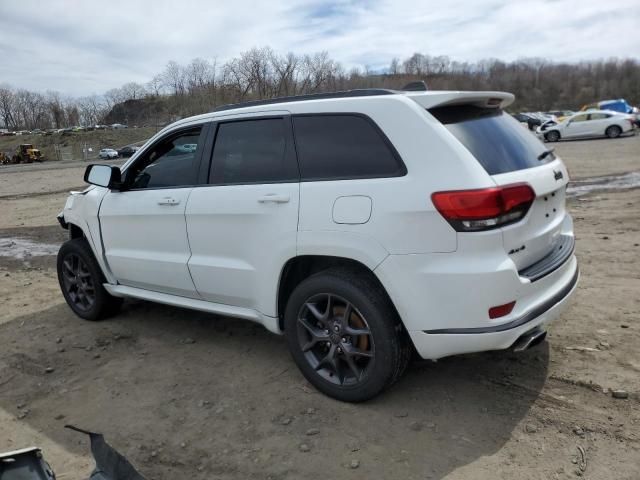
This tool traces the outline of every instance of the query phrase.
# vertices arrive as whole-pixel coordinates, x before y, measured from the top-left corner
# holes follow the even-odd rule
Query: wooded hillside
[[[108,123],[126,123],[130,125],[160,125],[182,117],[207,112],[222,104],[281,96],[358,88],[400,88],[410,81],[425,80],[430,89],[476,90],[502,90],[514,93],[517,99],[511,110],[542,111],[556,109],[577,109],[585,104],[604,99],[624,98],[633,105],[640,103],[640,62],[635,59],[617,59],[586,61],[578,63],[552,63],[538,58],[509,62],[493,59],[476,62],[458,62],[446,56],[433,56],[417,53],[404,60],[394,58],[383,72],[375,72],[365,68],[346,69],[324,52],[308,55],[280,54],[267,47],[250,49],[223,64],[198,58],[185,65],[172,61],[146,84],[132,82],[99,95],[77,98],[65,98],[56,92],[33,92],[7,85],[0,87],[0,123],[11,129],[60,128],[76,125],[90,125]]]

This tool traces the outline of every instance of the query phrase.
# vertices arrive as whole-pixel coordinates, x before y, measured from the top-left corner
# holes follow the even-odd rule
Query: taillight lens
[[[498,306],[492,307],[488,310],[488,314],[490,319],[500,318],[507,315],[511,313],[517,301],[512,301],[512,302]]]
[[[436,208],[445,219],[458,231],[476,231],[487,230],[504,226],[518,221],[525,216],[535,198],[535,194],[532,188],[526,183],[481,189],[437,192],[432,195],[432,200]]]

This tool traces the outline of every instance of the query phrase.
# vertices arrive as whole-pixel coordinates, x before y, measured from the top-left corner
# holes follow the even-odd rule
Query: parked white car
[[[113,159],[118,158],[119,154],[118,153],[115,149],[105,148],[106,149],[101,149],[99,153],[99,158],[106,159]]]
[[[356,90],[226,106],[206,115],[185,119],[163,129],[122,167],[90,165],[84,179],[92,185],[82,193],[72,193],[58,219],[71,236],[59,251],[57,265],[61,291],[72,310],[83,319],[96,320],[115,314],[125,296],[255,321],[286,338],[292,357],[307,379],[324,393],[344,401],[363,401],[393,384],[403,372],[414,350],[427,360],[456,354],[512,348],[520,351],[544,340],[546,325],[563,311],[579,279],[572,220],[564,205],[568,174],[563,162],[503,110],[515,99],[510,93],[426,91]]]
[[[536,132],[539,137],[551,142],[555,142],[564,139],[601,137],[616,138],[633,130],[634,126],[634,122],[632,116],[614,111],[598,110],[590,110],[577,113],[566,118],[560,122],[546,122],[539,127]]]

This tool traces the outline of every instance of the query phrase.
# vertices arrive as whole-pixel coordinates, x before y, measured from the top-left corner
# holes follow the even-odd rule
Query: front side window
[[[127,170],[126,181],[128,187],[132,189],[158,188],[177,187],[197,184],[199,147],[200,149],[202,145],[201,134],[202,126],[170,135],[158,143],[145,153]]]
[[[609,117],[609,115],[602,113],[593,113],[595,114],[591,114],[589,120],[600,120],[605,119]]]
[[[571,119],[571,122],[580,122],[587,121],[588,115],[584,114],[582,115],[578,115]]]
[[[403,175],[406,171],[400,159],[381,132],[371,120],[362,116],[350,114],[329,114],[327,115],[302,115],[293,117],[295,139],[302,180],[326,180],[356,178],[390,177]]]
[[[213,153],[210,183],[217,184],[237,184],[282,182],[298,180],[298,174],[294,159],[288,153],[288,123],[282,118],[270,118],[267,119],[246,120],[222,123],[218,126]]]

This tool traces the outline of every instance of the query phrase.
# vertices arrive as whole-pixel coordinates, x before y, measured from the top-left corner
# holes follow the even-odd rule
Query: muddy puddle
[[[587,178],[580,180],[571,181],[567,189],[567,198],[574,198],[598,191],[621,190],[640,187],[640,171],[626,173],[626,174]]]
[[[19,260],[27,260],[34,257],[53,255],[57,255],[59,245],[37,242],[23,238],[13,237],[0,238],[0,257],[8,257]]]

